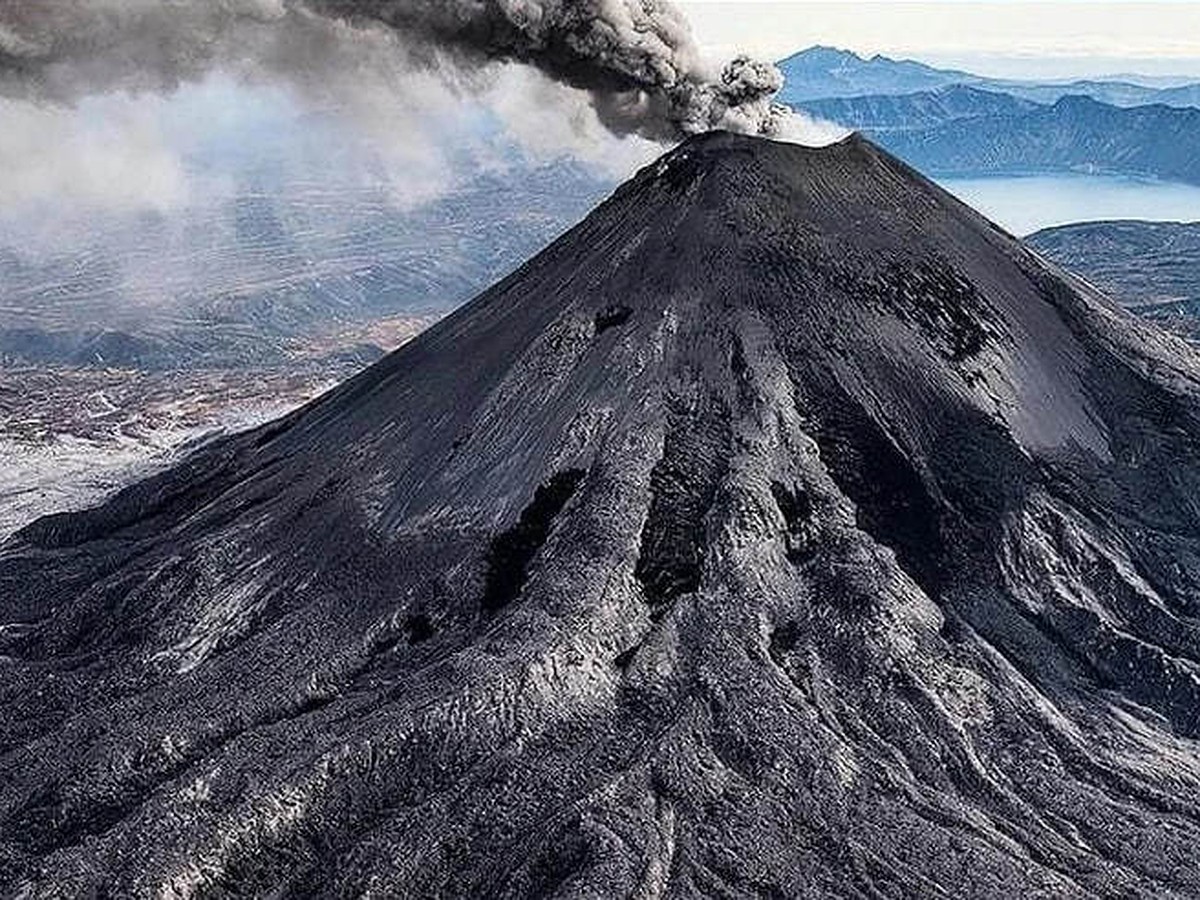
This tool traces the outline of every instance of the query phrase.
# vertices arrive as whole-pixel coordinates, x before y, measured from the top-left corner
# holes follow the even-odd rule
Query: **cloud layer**
[[[600,121],[613,132],[666,140],[717,128],[767,135],[783,133],[788,112],[772,102],[783,81],[773,65],[741,57],[720,68],[702,59],[685,18],[674,4],[657,0],[233,0],[0,0],[0,90],[15,98],[68,100],[82,93],[119,89],[165,91],[217,69],[282,74],[308,87],[351,77],[380,62],[386,71],[435,71],[462,90],[470,90],[483,72],[497,62],[520,62],[587,96]]]

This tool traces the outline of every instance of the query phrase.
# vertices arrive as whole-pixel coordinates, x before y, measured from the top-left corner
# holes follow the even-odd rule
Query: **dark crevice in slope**
[[[801,646],[801,641],[805,634],[799,622],[786,622],[771,631],[768,641],[768,654],[773,662],[786,676],[798,690],[807,695],[811,693],[813,682],[813,673],[808,659]]]
[[[610,328],[617,327],[628,321],[632,314],[633,310],[626,306],[618,305],[609,307],[597,313],[594,320],[595,332],[599,335]]]
[[[794,564],[799,565],[812,559],[816,552],[814,528],[812,520],[813,512],[812,502],[807,493],[800,489],[792,489],[774,480],[771,484],[771,493],[785,521],[786,529],[785,537],[787,558]]]
[[[812,502],[804,492],[794,492],[777,481],[773,481],[771,485],[771,492],[790,531],[794,530],[808,520],[812,513]]]
[[[784,658],[795,648],[801,636],[800,627],[794,622],[788,622],[773,630],[770,635],[768,649],[770,656],[776,663],[781,665]]]
[[[746,349],[740,336],[735,335],[731,343],[729,364],[731,374],[737,389],[737,396],[740,409],[744,411],[748,411],[753,409],[756,399],[753,380],[753,374],[746,356]]]
[[[879,543],[892,549],[902,567],[927,595],[935,598],[939,595],[943,580],[942,567],[944,552],[937,509],[918,472],[876,423],[841,388],[831,385],[827,391],[816,436],[822,459],[839,488],[856,504],[857,525]]]
[[[428,615],[421,613],[414,613],[407,616],[404,628],[409,645],[413,645],[424,642],[434,635],[434,628]]]
[[[573,878],[586,870],[594,855],[594,848],[589,848],[579,816],[575,815],[562,820],[552,832],[547,833],[545,841],[539,845],[531,848],[532,854],[524,859],[516,875],[523,890],[521,895],[531,897],[552,897],[565,893]]]
[[[623,671],[627,670],[632,663],[635,656],[642,645],[636,644],[616,656],[613,661],[615,666],[619,669]]]
[[[582,469],[570,469],[556,474],[538,488],[531,503],[523,510],[516,525],[496,536],[491,543],[488,556],[488,568],[482,605],[485,610],[494,611],[506,606],[518,597],[526,579],[528,566],[547,539],[554,519],[572,497],[585,474]]]
[[[14,835],[15,843],[31,853],[43,854],[77,846],[89,838],[102,835],[124,819],[137,804],[137,798],[108,799],[104,801],[69,804],[63,795],[61,785],[47,783],[32,795],[5,822],[5,830]]]
[[[663,456],[653,468],[650,481],[651,498],[649,514],[642,532],[635,576],[642,586],[653,619],[660,618],[677,597],[697,590],[700,586],[704,549],[704,519],[715,497],[719,482],[724,473],[729,425],[721,404],[713,401],[711,405],[721,408],[698,414],[685,402],[676,398],[668,403],[670,427],[664,442]]]

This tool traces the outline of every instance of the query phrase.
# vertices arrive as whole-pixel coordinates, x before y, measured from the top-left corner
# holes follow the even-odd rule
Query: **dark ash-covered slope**
[[[1200,896],[1200,718],[1200,389],[1194,357],[1056,271],[912,171],[857,137],[820,151],[716,134],[690,141],[638,175],[583,223],[500,285],[343,387],[283,421],[226,441],[90,513],[41,520],[0,554],[0,890],[35,896],[1146,896]]]

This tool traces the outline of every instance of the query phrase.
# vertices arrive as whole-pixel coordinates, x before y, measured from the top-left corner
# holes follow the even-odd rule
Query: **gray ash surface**
[[[27,896],[765,896],[1152,897],[1200,895],[1200,607],[1200,368],[1184,345],[1139,323],[859,137],[818,151],[716,133],[689,141],[637,176],[573,230],[495,287],[347,383],[277,422],[222,440],[94,510],[38,520],[0,550],[0,890]]]

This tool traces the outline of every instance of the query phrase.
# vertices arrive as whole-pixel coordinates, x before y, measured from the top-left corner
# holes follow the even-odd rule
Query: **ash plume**
[[[115,90],[169,90],[219,67],[282,74],[303,82],[324,64],[351,73],[384,48],[394,64],[413,70],[434,70],[467,87],[474,74],[499,61],[529,65],[552,79],[587,93],[600,120],[610,131],[667,141],[714,128],[786,138],[792,125],[790,110],[773,102],[784,80],[775,66],[740,56],[720,69],[703,60],[683,12],[665,0],[175,0],[0,0],[0,90],[9,96],[38,100],[69,100],[82,93]],[[370,48],[357,59],[356,47]]]

